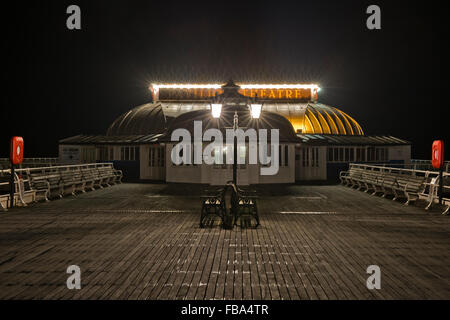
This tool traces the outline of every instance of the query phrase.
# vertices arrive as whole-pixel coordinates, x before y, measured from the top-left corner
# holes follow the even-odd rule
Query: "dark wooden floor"
[[[419,206],[409,206],[340,186],[275,186],[259,188],[262,226],[256,230],[242,229],[227,230],[198,228],[200,203],[198,197],[202,188],[182,185],[123,184],[97,191],[0,213],[0,299],[275,299],[450,299],[450,217],[440,216],[438,212],[427,212]],[[74,264],[81,267],[82,290],[70,290],[66,288],[67,267]],[[378,265],[381,269],[381,290],[368,290],[366,285],[368,265]]]

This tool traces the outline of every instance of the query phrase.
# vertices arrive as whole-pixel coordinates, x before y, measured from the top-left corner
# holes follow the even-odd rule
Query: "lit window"
[[[211,104],[212,114],[213,117],[215,118],[219,118],[221,114],[222,104]]]
[[[245,164],[246,162],[246,146],[240,146],[239,151],[239,155],[238,164]]]
[[[250,107],[251,114],[252,118],[259,118],[261,113],[262,105],[263,104],[251,104]]]

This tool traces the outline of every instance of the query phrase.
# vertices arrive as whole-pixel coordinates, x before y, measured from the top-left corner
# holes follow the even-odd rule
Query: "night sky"
[[[319,101],[340,108],[358,121],[367,134],[389,134],[412,142],[413,158],[430,159],[432,140],[442,138],[450,145],[449,122],[444,113],[447,109],[448,90],[444,82],[444,59],[449,53],[444,46],[449,37],[439,33],[445,25],[445,11],[439,2],[381,1],[258,1],[252,2],[210,1],[206,2],[190,1],[28,1],[2,9],[3,77],[0,138],[0,157],[7,157],[11,135],[22,135],[25,141],[25,157],[57,156],[57,143],[59,139],[79,134],[105,134],[107,127],[119,115],[135,106],[149,102],[151,98],[148,86],[151,82],[224,82],[231,78],[235,81],[265,83],[312,82],[320,85]],[[80,5],[82,14],[82,31],[71,31],[66,28],[66,8],[71,4]],[[366,28],[366,9],[371,3],[381,6],[382,29],[371,31]]]

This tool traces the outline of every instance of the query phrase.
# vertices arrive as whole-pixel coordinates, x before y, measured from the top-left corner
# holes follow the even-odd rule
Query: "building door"
[[[233,181],[233,166],[232,162],[233,156],[233,146],[224,146],[222,149],[218,148],[214,150],[214,158],[215,164],[212,165],[211,174],[211,185],[225,185],[229,181]],[[237,182],[238,185],[249,185],[248,155],[248,151],[246,146],[238,146]],[[228,165],[227,162],[227,156],[228,158]]]

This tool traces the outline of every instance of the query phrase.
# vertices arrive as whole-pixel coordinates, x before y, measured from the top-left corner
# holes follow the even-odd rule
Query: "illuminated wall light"
[[[262,106],[262,104],[251,104],[250,106],[251,116],[256,119],[260,117]]]
[[[222,104],[211,104],[212,114],[213,117],[215,118],[219,118],[221,114]]]
[[[243,89],[315,89],[320,90],[319,86],[315,84],[237,84]],[[223,86],[219,84],[151,84],[151,88],[157,90],[161,88],[184,89],[203,89],[201,88],[210,89],[219,89]]]
[[[319,89],[319,86],[315,84],[240,84],[241,89]]]
[[[162,88],[181,89],[203,89],[201,88],[210,89],[220,89],[222,85],[218,84],[153,84],[150,86],[157,90]]]

